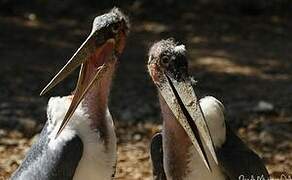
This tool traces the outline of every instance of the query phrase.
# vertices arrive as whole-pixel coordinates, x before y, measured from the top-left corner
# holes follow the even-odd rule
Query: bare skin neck
[[[90,125],[92,130],[96,131],[100,133],[100,136],[104,141],[106,145],[109,137],[108,130],[108,124],[106,116],[108,107],[108,100],[110,89],[114,68],[110,69],[110,67],[102,76],[102,78],[95,82],[91,88],[85,96],[85,97],[82,103],[88,110],[89,118],[91,121]]]
[[[166,175],[171,177],[173,179],[179,179],[177,180],[183,179],[188,171],[187,167],[189,158],[188,153],[189,148],[192,144],[184,130],[178,122],[161,95],[159,95],[160,102],[163,119],[163,146],[164,164]]]

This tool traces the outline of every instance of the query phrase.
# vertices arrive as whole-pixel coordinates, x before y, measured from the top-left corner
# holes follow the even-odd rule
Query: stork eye
[[[166,66],[168,66],[170,61],[168,57],[167,56],[163,56],[161,59],[161,65],[168,67]]]
[[[117,33],[119,29],[119,25],[120,24],[116,23],[112,25],[111,29],[113,33]]]

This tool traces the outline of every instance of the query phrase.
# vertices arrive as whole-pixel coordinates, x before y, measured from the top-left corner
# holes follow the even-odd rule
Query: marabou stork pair
[[[12,180],[65,180],[69,179],[80,180],[105,180],[112,179],[114,175],[117,155],[116,146],[116,139],[113,122],[108,109],[108,99],[112,77],[118,62],[118,59],[124,48],[129,28],[128,18],[118,9],[114,8],[108,13],[95,18],[90,35],[67,63],[45,88],[41,94],[45,93],[60,82],[79,66],[81,66],[77,85],[73,95],[62,97],[54,97],[49,100],[47,111],[48,120],[43,129],[38,140],[32,147],[19,167],[12,176]],[[267,178],[268,174],[260,158],[245,146],[240,139],[235,136],[225,124],[223,106],[219,101],[212,97],[205,97],[198,102],[191,85],[191,80],[189,76],[185,49],[183,45],[178,45],[172,40],[163,40],[154,44],[150,50],[148,66],[150,76],[157,87],[164,122],[162,132],[154,136],[151,143],[151,157],[153,164],[154,179],[182,179],[203,180],[238,179],[240,175],[248,177],[255,177],[259,176]]]

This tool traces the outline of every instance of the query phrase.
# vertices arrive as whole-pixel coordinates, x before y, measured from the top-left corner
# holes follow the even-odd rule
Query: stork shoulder
[[[82,123],[79,121],[85,121],[86,117],[84,117],[85,115],[81,108],[77,108],[77,109],[64,131],[56,138],[57,131],[70,105],[71,101],[70,96],[65,96],[63,97],[53,97],[49,99],[47,110],[47,125],[48,123],[47,129],[49,133],[48,136],[50,140],[48,145],[50,149],[55,149],[61,144],[64,142],[71,140],[78,133],[76,130],[76,124],[78,123]]]
[[[210,131],[210,133],[216,149],[220,148],[225,142],[226,138],[226,124],[224,114],[224,107],[222,103],[217,99],[211,96],[206,96],[199,101],[202,111],[206,120],[206,122]]]
[[[23,162],[16,171],[10,179],[17,180],[23,180],[27,179],[36,180],[40,179],[45,180],[54,179],[58,180],[65,179],[71,179],[74,175],[75,170],[81,158],[83,149],[83,144],[80,138],[76,134],[70,139],[66,141],[61,141],[63,143],[53,149],[49,148],[49,139],[48,122],[43,129],[40,135],[38,140],[32,147],[29,151],[25,158]]]

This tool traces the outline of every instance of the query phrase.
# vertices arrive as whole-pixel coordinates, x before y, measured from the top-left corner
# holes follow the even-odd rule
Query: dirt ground
[[[118,139],[118,165],[115,179],[125,180],[152,179],[148,152],[150,139],[153,134],[161,129],[161,122],[155,88],[152,84],[146,70],[147,51],[152,43],[163,38],[173,37],[185,45],[189,52],[190,72],[198,82],[195,89],[199,97],[210,95],[214,96],[223,102],[227,110],[226,117],[230,125],[245,142],[262,157],[271,176],[277,178],[283,174],[292,175],[292,38],[291,15],[284,12],[240,13],[218,9],[210,9],[204,6],[197,7],[175,6],[170,4],[170,8],[164,8],[159,4],[153,8],[138,1],[134,1],[131,5],[123,6],[130,18],[132,26],[130,36],[112,87],[110,108],[115,120]],[[105,10],[85,10],[81,8],[68,15],[62,14],[64,10],[57,11],[50,15],[39,15],[31,11],[20,10],[13,13],[0,13],[0,151],[0,179],[7,179],[18,166],[44,124],[46,120],[46,105],[49,97],[66,95],[72,91],[76,80],[76,74],[43,98],[38,96],[41,89],[64,64],[89,33],[93,17],[102,13]]]

